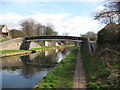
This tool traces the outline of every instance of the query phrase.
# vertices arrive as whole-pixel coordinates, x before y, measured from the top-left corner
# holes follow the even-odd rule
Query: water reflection
[[[59,62],[69,53],[72,48],[62,48],[58,49],[53,49],[41,52],[38,52],[30,55],[20,56],[14,56],[2,58],[2,71],[1,70],[0,72],[2,72],[2,75],[3,85],[2,83],[3,88],[30,88],[32,87],[49,72],[52,68],[53,67]],[[17,82],[14,82],[15,81]]]

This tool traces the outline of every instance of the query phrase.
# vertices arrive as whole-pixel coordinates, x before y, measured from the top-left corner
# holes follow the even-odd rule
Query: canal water
[[[22,56],[14,56],[2,58],[2,67],[0,69],[0,73],[2,73],[2,88],[31,88],[46,75],[47,75],[47,73],[51,71],[54,66],[58,63],[70,52],[72,48],[66,47],[68,48],[55,49],[51,49],[47,51],[38,52],[33,54]]]

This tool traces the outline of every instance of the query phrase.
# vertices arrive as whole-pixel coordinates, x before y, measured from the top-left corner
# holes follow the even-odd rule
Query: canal
[[[0,69],[0,73],[2,73],[2,88],[31,88],[46,75],[47,75],[47,73],[51,71],[53,67],[63,59],[72,49],[71,47],[65,47],[67,48],[52,49],[48,49],[50,50],[35,53],[28,55],[20,56],[16,56],[6,57],[2,58],[2,67]]]

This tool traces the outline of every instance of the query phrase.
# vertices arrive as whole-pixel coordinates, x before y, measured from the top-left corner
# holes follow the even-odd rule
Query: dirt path
[[[78,50],[77,62],[76,65],[73,79],[73,88],[83,88],[81,89],[86,88],[86,76],[84,70],[82,61],[80,53],[80,50]]]

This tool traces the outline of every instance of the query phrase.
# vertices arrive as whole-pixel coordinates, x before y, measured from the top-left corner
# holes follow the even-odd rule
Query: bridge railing
[[[82,40],[82,37],[78,37],[70,36],[34,36],[32,37],[27,37],[24,39],[29,40],[42,39],[61,39],[74,40]]]

